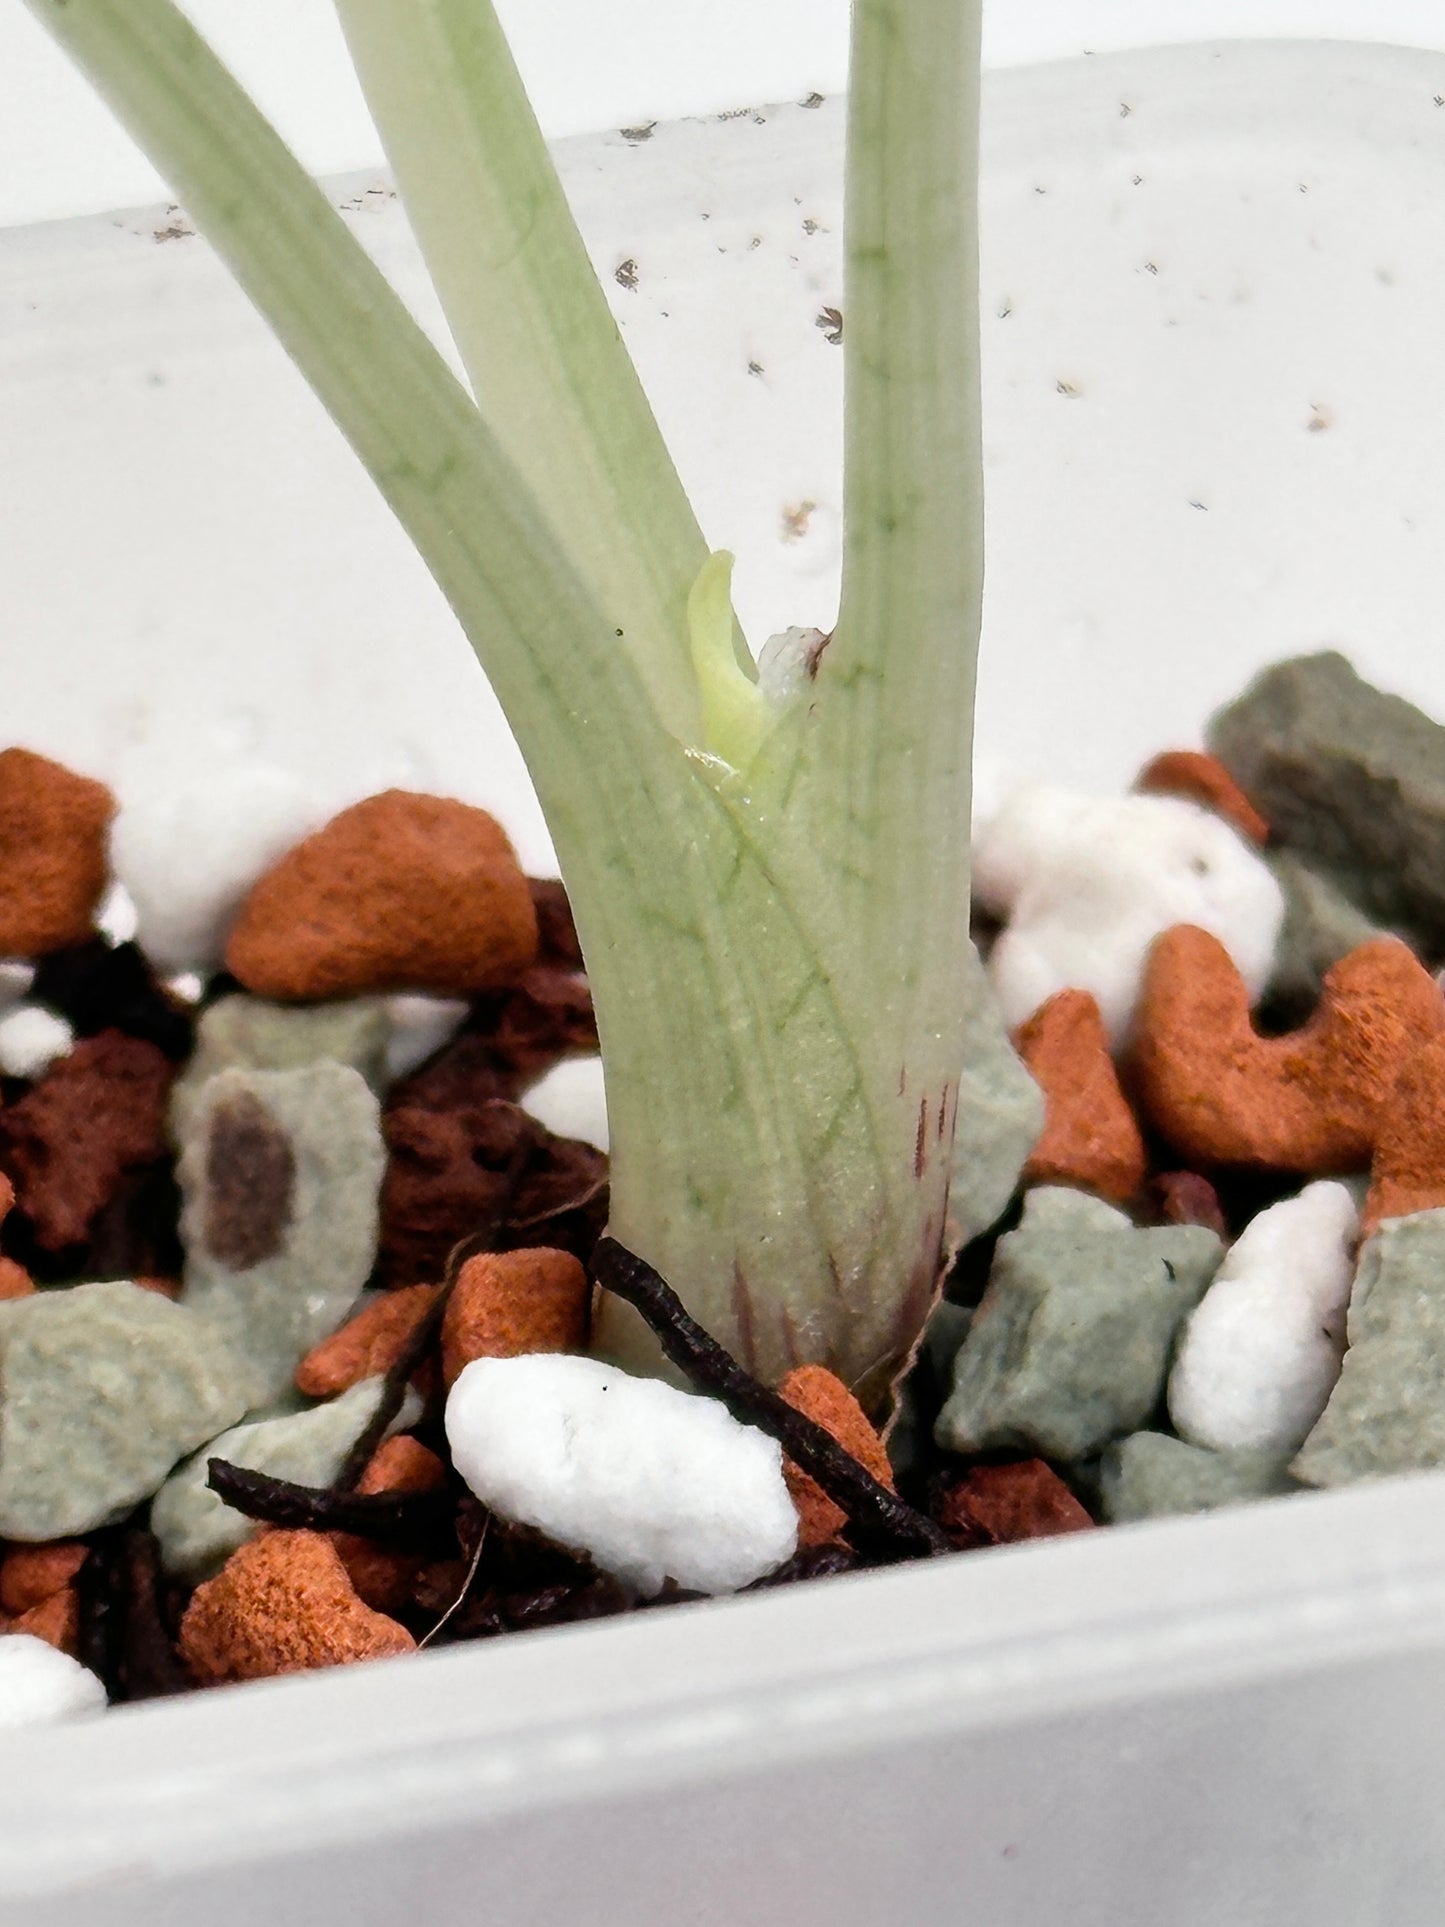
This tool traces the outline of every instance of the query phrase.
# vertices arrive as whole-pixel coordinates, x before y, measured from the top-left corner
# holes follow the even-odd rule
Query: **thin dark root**
[[[749,1374],[688,1313],[678,1297],[654,1269],[608,1236],[601,1238],[593,1255],[593,1274],[598,1284],[635,1308],[647,1322],[665,1353],[699,1388],[721,1399],[735,1418],[763,1430],[779,1442],[789,1458],[847,1514],[849,1538],[858,1551],[881,1560],[899,1560],[952,1552],[956,1549],[941,1529],[878,1481],[827,1432]]]
[[[175,1695],[191,1690],[192,1682],[180,1660],[161,1605],[160,1590],[163,1583],[158,1545],[153,1534],[145,1527],[133,1526],[126,1532],[124,1548],[127,1586],[121,1676],[122,1698],[131,1702]]]
[[[486,1544],[490,1519],[484,1516],[478,1538],[459,1591],[432,1627],[418,1642],[418,1650],[424,1649],[437,1637],[463,1605],[471,1592],[475,1583]]]
[[[507,1227],[511,1233],[532,1229],[574,1212],[586,1209],[607,1189],[608,1179],[604,1176],[596,1179],[580,1192],[558,1204],[525,1218],[508,1218]]]
[[[395,1547],[432,1551],[454,1532],[456,1496],[451,1492],[357,1494],[301,1485],[213,1458],[208,1461],[208,1486],[231,1507],[251,1519],[290,1529],[347,1532]]]
[[[77,1576],[79,1631],[77,1657],[100,1679],[112,1704],[124,1697],[121,1676],[121,1657],[124,1628],[123,1551],[124,1527],[111,1525],[89,1535],[87,1556]]]

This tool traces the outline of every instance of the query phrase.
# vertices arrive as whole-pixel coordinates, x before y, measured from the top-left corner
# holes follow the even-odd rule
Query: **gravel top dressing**
[[[238,832],[168,908],[166,850],[135,845],[104,786],[18,747],[0,753],[0,1253],[0,1727],[73,1717],[127,1701],[841,1572],[1445,1464],[1445,1006],[1436,842],[1445,838],[1445,730],[1326,654],[1276,665],[1210,723],[1205,751],[1160,755],[1128,796],[1102,799],[992,773],[974,828],[976,958],[992,989],[975,1011],[940,1294],[916,1357],[888,1400],[863,1405],[820,1355],[763,1384],[690,1316],[666,1279],[607,1235],[606,1119],[586,977],[561,885],[523,876],[500,825],[466,804],[394,790],[366,800],[286,846]],[[611,1298],[654,1333],[657,1377],[593,1354],[595,1308]]]

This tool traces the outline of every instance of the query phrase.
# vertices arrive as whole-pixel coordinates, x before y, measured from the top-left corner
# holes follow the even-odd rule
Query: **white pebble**
[[[391,1029],[385,1052],[386,1072],[394,1080],[407,1075],[451,1039],[472,1008],[467,1000],[408,993],[401,993],[386,999],[385,1010]]]
[[[201,972],[187,970],[175,973],[163,979],[163,987],[170,996],[186,1006],[197,1006],[206,992],[207,978]]]
[[[1011,767],[998,758],[986,754],[975,747],[972,772],[971,797],[971,823],[975,849],[979,847],[985,835],[1015,792],[1022,786],[1022,780]],[[982,900],[975,877],[974,894]]]
[[[1022,1023],[1050,996],[1066,987],[1087,990],[1095,995],[1113,1043],[1126,1040],[1148,951],[1161,932],[1182,922],[1203,927],[1224,943],[1255,1000],[1266,986],[1285,909],[1281,888],[1263,861],[1226,822],[1183,798],[1148,795],[1096,799],[1034,783],[1014,790],[980,830],[973,845],[974,890],[983,907],[1009,920],[989,956],[989,972],[1010,1029]]]
[[[520,1098],[522,1108],[556,1136],[582,1140],[605,1152],[610,1145],[602,1060],[597,1055],[564,1059],[552,1067]]]
[[[1353,1276],[1358,1213],[1350,1188],[1336,1181],[1319,1181],[1259,1214],[1239,1237],[1185,1329],[1168,1387],[1169,1412],[1181,1438],[1220,1451],[1257,1448],[1289,1453],[1301,1446],[1325,1407],[1340,1372],[1346,1342],[1345,1321]]]
[[[231,924],[250,888],[273,863],[323,823],[328,815],[309,786],[294,776],[271,767],[234,766],[166,788],[158,782],[124,795],[110,838],[113,869],[135,904],[138,944],[162,973],[219,967]]]
[[[124,885],[116,880],[110,884],[95,913],[95,926],[100,935],[114,948],[135,939],[138,927],[138,916],[134,902]]]
[[[797,1516],[783,1479],[778,1442],[734,1419],[722,1404],[581,1356],[532,1354],[474,1360],[458,1377],[447,1401],[445,1422],[455,1464],[476,1496],[507,1518],[535,1526],[564,1545],[588,1553],[598,1565],[643,1596],[655,1595],[669,1576],[683,1588],[710,1593],[733,1592],[777,1569],[796,1549]]]
[[[0,1071],[11,1077],[31,1079],[40,1077],[54,1062],[69,1053],[74,1041],[73,1027],[63,1018],[40,1004],[22,1003],[0,1016]]]
[[[32,1635],[21,1633],[0,1634],[0,1730],[47,1724],[103,1710],[107,1703],[105,1690],[98,1677],[72,1658]]]

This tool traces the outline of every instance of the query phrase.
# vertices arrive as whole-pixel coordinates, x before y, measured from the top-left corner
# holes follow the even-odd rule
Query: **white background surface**
[[[845,77],[847,0],[496,0],[545,126],[552,136],[839,90]],[[163,199],[160,181],[32,20],[22,0],[0,0],[0,225]],[[1445,46],[1445,4],[1440,0],[988,0],[985,59],[1006,65],[1096,50],[1215,37],[1297,35]],[[188,0],[188,10],[230,59],[317,173],[374,165],[379,148],[346,62],[331,0]]]

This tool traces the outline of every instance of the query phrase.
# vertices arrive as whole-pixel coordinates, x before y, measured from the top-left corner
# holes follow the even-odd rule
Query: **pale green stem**
[[[864,233],[893,265],[873,286],[850,269],[850,327],[875,354],[890,335],[866,302],[903,314],[902,276],[916,276],[923,320],[904,329],[896,422],[850,393],[849,460],[880,461],[879,483],[849,496],[851,541],[876,518],[883,535],[866,567],[850,562],[844,622],[807,700],[763,737],[721,670],[718,581],[705,576],[696,604],[716,735],[732,761],[679,746],[660,719],[651,688],[513,463],[332,208],[168,0],[28,0],[108,95],[220,249],[360,453],[444,589],[489,673],[531,765],[574,901],[598,1009],[613,1129],[613,1230],[676,1283],[698,1316],[767,1376],[812,1359],[877,1393],[914,1340],[936,1280],[961,1032],[966,715],[976,599],[977,476],[969,466],[968,404],[949,392],[926,407],[926,381],[977,382],[972,327],[958,323],[959,366],[943,370],[940,290],[968,282],[971,222],[942,219],[943,173],[972,150],[949,115],[971,130],[973,80],[949,0],[864,5],[856,22],[862,56],[893,21],[909,64],[864,66],[850,176],[875,163],[887,174],[895,212],[862,194]],[[943,457],[956,460],[964,507],[946,511],[933,498]],[[915,83],[943,159],[894,123],[916,119]],[[891,582],[901,621],[879,601]],[[861,379],[890,386],[869,361]]]
[[[844,294],[845,418],[844,571],[840,622],[820,667],[823,784],[841,817],[838,830],[853,910],[876,925],[894,920],[901,968],[928,938],[915,913],[932,914],[911,880],[929,874],[939,906],[965,905],[973,695],[983,579],[983,527],[976,218],[981,0],[855,0],[849,105]],[[915,915],[900,918],[893,883],[906,879]]]
[[[949,1175],[966,994],[963,960],[968,938],[967,842],[973,684],[983,586],[976,219],[980,0],[855,0],[850,90],[844,328],[846,403],[845,571],[841,619],[806,698],[726,791],[745,800],[751,860],[736,884],[737,928],[753,918],[758,1051],[793,1082],[791,1135],[813,1238],[739,1241],[733,1331],[768,1361],[828,1356],[817,1335],[847,1329],[850,1374],[875,1393],[916,1334],[933,1290]],[[767,952],[783,905],[807,934],[806,975]],[[726,1309],[721,1281],[706,1301],[716,1327]],[[750,1205],[736,1184],[727,1209],[746,1217]]]
[[[352,55],[482,414],[550,517],[597,601],[645,672],[661,715],[679,738],[695,738],[698,729],[696,687],[686,652],[686,597],[708,551],[585,249],[490,0],[335,0]]]

